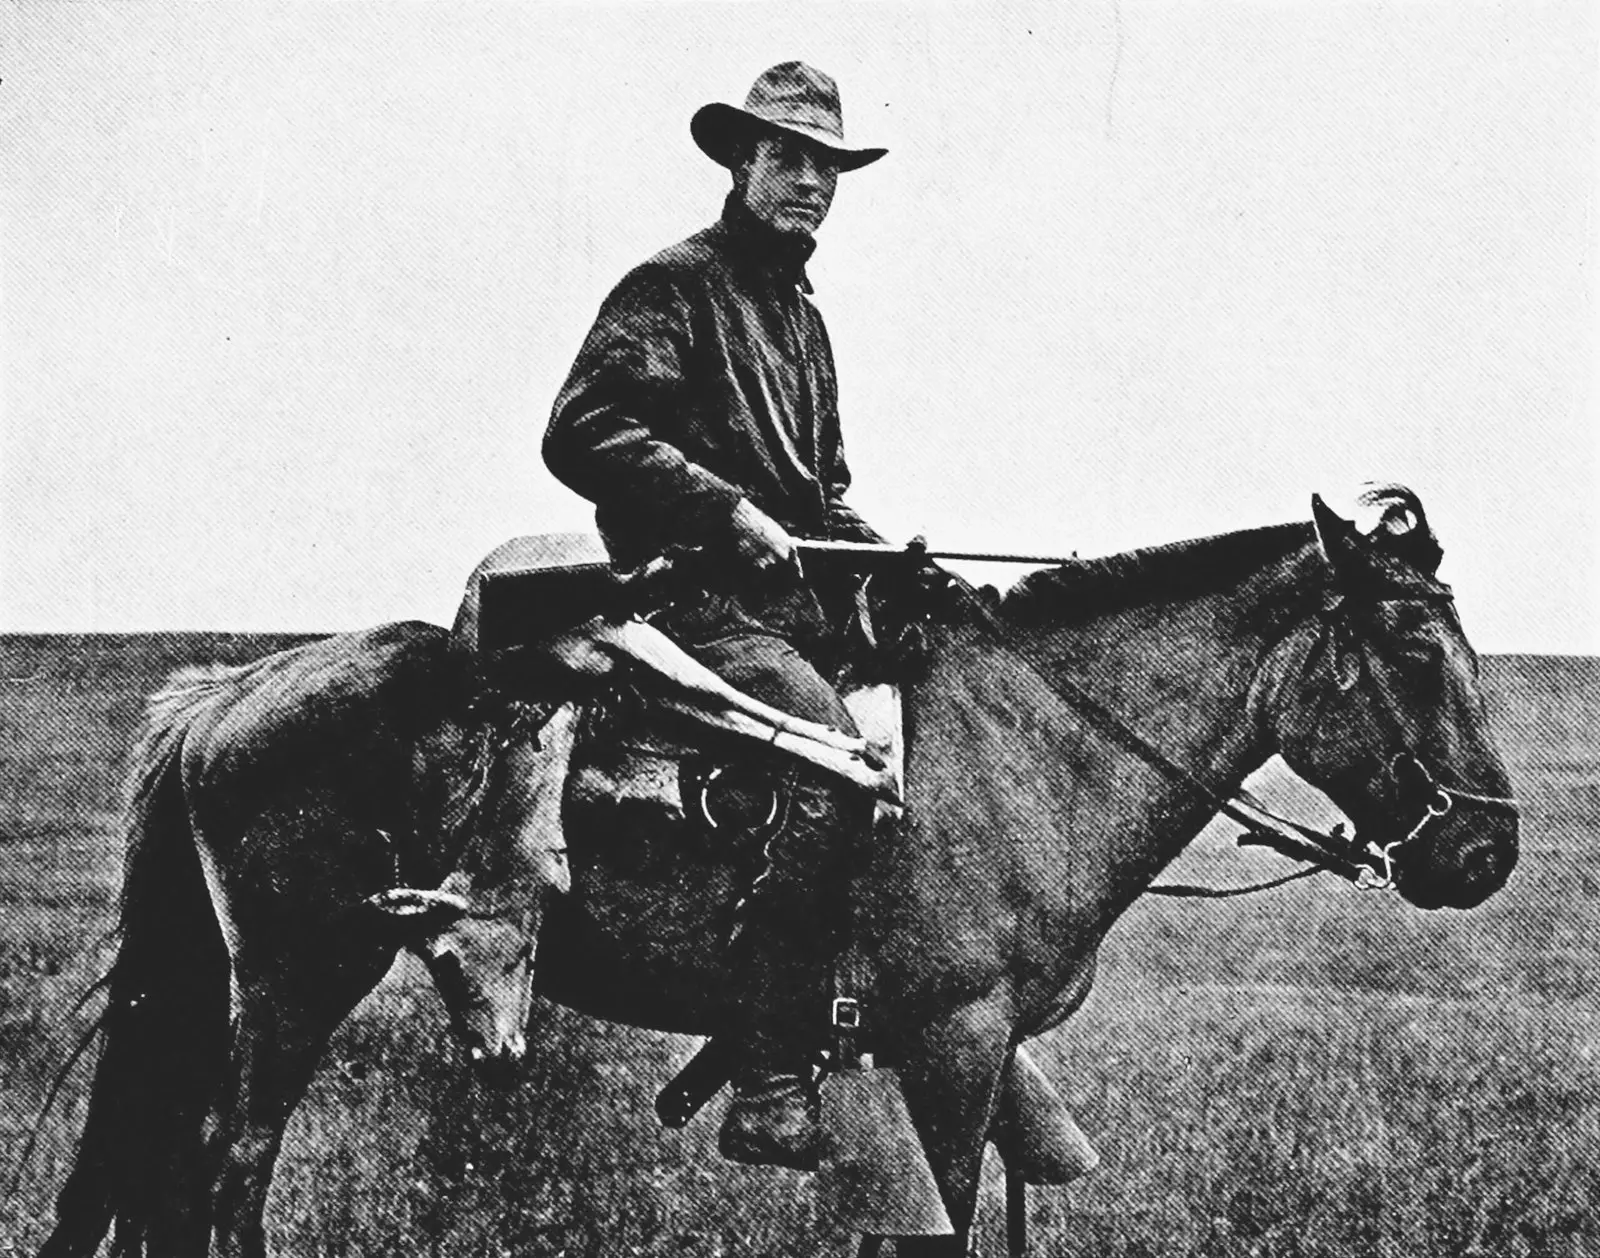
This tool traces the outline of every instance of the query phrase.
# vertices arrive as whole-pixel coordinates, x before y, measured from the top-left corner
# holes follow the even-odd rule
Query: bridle
[[[1518,815],[1521,808],[1516,798],[1477,792],[1439,782],[1407,734],[1404,720],[1391,690],[1381,683],[1372,665],[1373,644],[1365,634],[1351,633],[1352,644],[1357,651],[1361,669],[1355,685],[1389,748],[1378,760],[1392,784],[1397,801],[1409,795],[1421,802],[1421,812],[1404,835],[1381,846],[1372,841],[1364,845],[1369,861],[1359,866],[1355,884],[1362,890],[1386,890],[1394,888],[1397,852],[1414,843],[1461,805]],[[1441,585],[1427,590],[1371,600],[1376,603],[1448,605],[1454,600],[1448,587]],[[1330,600],[1322,609],[1325,628],[1321,643],[1331,643],[1342,626],[1350,626],[1345,613],[1351,602],[1346,595]]]

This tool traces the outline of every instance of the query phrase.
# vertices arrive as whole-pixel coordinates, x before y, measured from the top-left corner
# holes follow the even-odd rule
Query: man
[[[658,625],[734,685],[783,710],[854,733],[849,714],[819,671],[836,637],[827,612],[799,566],[794,538],[882,540],[842,499],[850,480],[841,444],[832,351],[804,269],[842,173],[875,162],[885,150],[846,147],[837,86],[827,74],[792,60],[758,76],[742,109],[714,102],[694,114],[690,132],[702,151],[732,172],[733,186],[718,222],[634,269],[607,298],[554,405],[543,454],[554,475],[596,505],[597,524],[617,565],[631,568],[673,545],[699,548],[726,570],[717,590],[658,617]],[[767,866],[742,905],[733,954],[744,1056],[719,1144],[735,1160],[814,1168],[820,1145],[810,1051],[826,1007],[827,962],[838,940],[842,855],[870,823],[871,801],[811,771],[796,771],[784,824],[765,850]]]

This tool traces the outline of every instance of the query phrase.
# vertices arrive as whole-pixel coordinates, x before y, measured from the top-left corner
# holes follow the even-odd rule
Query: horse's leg
[[[184,1156],[170,1165],[168,1184],[159,1201],[153,1203],[153,1214],[144,1244],[146,1253],[171,1258],[206,1258],[211,1238],[211,1229],[209,1181],[203,1142],[197,1140],[193,1149],[183,1149]]]
[[[896,1254],[902,1258],[944,1258],[965,1253],[974,1214],[986,1135],[998,1101],[1000,1085],[1011,1048],[1012,1027],[1010,995],[1001,988],[903,1041],[897,1062],[906,1099],[956,1233],[953,1237],[924,1237],[896,1240]]]
[[[354,952],[346,942],[341,950],[287,963],[280,957],[267,975],[241,982],[242,1007],[235,1037],[231,1096],[224,1097],[213,1150],[216,1172],[213,1206],[217,1258],[265,1258],[263,1217],[272,1174],[288,1119],[305,1092],[334,1028],[385,973],[394,956],[393,945],[369,943]]]

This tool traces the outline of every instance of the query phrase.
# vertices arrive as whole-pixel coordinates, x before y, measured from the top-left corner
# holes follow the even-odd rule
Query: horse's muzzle
[[[1444,828],[1434,840],[1395,853],[1396,887],[1408,902],[1425,909],[1449,908],[1463,910],[1476,908],[1506,884],[1517,862],[1519,851],[1519,827],[1516,817],[1479,817]]]

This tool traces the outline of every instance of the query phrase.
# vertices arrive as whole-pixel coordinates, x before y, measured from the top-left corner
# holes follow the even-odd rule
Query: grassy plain
[[[1518,790],[1530,804],[1521,866],[1507,892],[1473,914],[1428,914],[1321,879],[1231,903],[1141,902],[1107,941],[1099,985],[1078,1017],[1035,1048],[1103,1155],[1102,1169],[1074,1186],[1033,1193],[1034,1253],[1045,1257],[1600,1255],[1600,853],[1600,661],[1499,656],[1486,662],[1496,721]],[[805,1177],[729,1166],[715,1157],[713,1112],[676,1134],[656,1128],[650,1101],[694,1044],[547,1010],[525,1077],[513,1092],[480,1089],[460,1068],[435,995],[404,961],[345,1024],[291,1129],[267,1217],[275,1252],[294,1255],[805,1255],[847,1251],[846,1240],[817,1218]],[[71,1006],[102,964],[120,863],[115,821],[120,763],[144,693],[180,662],[251,658],[286,640],[192,635],[173,638],[0,638],[0,1172],[0,1252],[31,1253],[43,1236],[81,1119],[87,1068],[70,1079],[12,1196],[8,1181],[51,1074],[88,1021]],[[1233,851],[1221,831],[1203,836],[1171,876],[1233,883],[1272,868],[1269,858]],[[999,1183],[991,1165],[978,1252],[1001,1253]],[[1298,791],[1270,773],[1260,789],[1281,799]]]

